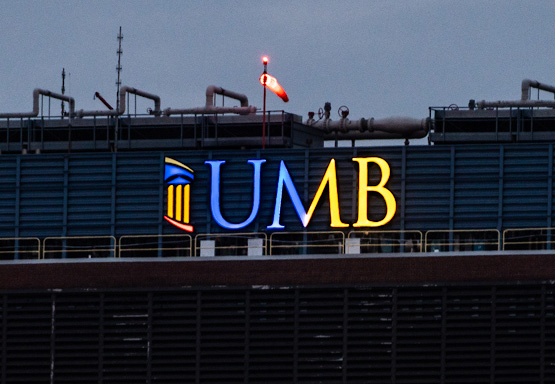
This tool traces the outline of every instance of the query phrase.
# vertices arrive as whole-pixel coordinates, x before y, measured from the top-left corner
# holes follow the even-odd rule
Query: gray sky
[[[32,90],[39,87],[60,93],[62,67],[70,74],[66,80],[66,94],[76,98],[76,109],[103,109],[102,103],[92,97],[97,90],[114,106],[116,97],[117,32],[123,26],[122,83],[161,96],[162,108],[185,108],[205,105],[205,88],[212,84],[247,95],[250,104],[262,108],[262,86],[257,82],[262,70],[261,58],[265,53],[271,59],[267,71],[276,77],[289,95],[289,104],[269,92],[267,105],[269,109],[286,110],[306,117],[308,111],[316,111],[327,101],[332,103],[332,118],[337,119],[337,107],[348,105],[352,119],[401,115],[420,118],[428,116],[428,107],[454,103],[465,106],[470,98],[491,100],[520,98],[520,82],[524,77],[555,85],[555,4],[554,0],[536,1],[456,1],[438,0],[294,1],[24,1],[5,3],[0,16],[0,112],[29,112],[32,108]],[[139,100],[137,112],[144,113],[151,103]],[[53,101],[52,114],[60,114],[59,101]],[[539,94],[543,98],[551,98],[550,94]]]

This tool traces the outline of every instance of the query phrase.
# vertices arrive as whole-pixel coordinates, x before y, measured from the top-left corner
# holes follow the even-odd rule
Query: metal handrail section
[[[347,242],[351,239],[363,239],[372,241],[371,243],[363,243],[357,244],[361,249],[366,248],[370,249],[374,248],[379,251],[387,253],[387,250],[390,246],[393,253],[394,245],[409,252],[423,252],[423,232],[416,230],[389,230],[387,231],[352,231],[348,233]],[[347,244],[347,247],[352,246],[352,244]],[[373,241],[377,239],[377,242]]]
[[[193,256],[193,243],[192,236],[185,234],[169,234],[165,235],[125,235],[120,237],[118,243],[118,258],[121,258],[123,253],[135,252],[149,252],[156,251],[162,254],[166,251],[173,251],[178,252],[186,251],[188,254],[184,257],[189,257]],[[185,240],[189,247],[182,247],[180,240]],[[128,240],[135,242],[131,244],[123,244]],[[179,245],[177,246],[170,246],[174,243]],[[149,246],[152,244],[156,244],[157,245]],[[176,240],[173,243],[172,240]]]
[[[39,259],[41,258],[41,242],[39,238],[31,237],[10,237],[8,238],[0,238],[0,259],[4,259],[3,255],[14,255],[14,259],[19,259],[20,255],[29,253],[36,254],[36,258]],[[9,248],[2,246],[3,242],[14,242],[13,246]],[[28,241],[30,244],[26,245]],[[28,250],[27,247],[31,247]],[[26,244],[21,244],[23,242]]]
[[[201,256],[201,250],[211,250],[214,256],[222,254],[239,256],[243,254],[270,255],[281,255],[284,249],[288,255],[308,253],[312,250],[319,249],[324,253],[331,249],[336,249],[335,254],[345,254],[351,246],[359,247],[365,253],[404,252],[409,248],[409,252],[446,252],[466,250],[477,251],[486,251],[534,249],[551,249],[555,241],[555,227],[535,227],[505,229],[501,237],[501,231],[494,229],[431,230],[424,232],[416,230],[360,231],[351,231],[346,234],[342,231],[274,232],[269,236],[262,232],[197,234],[194,239],[188,234],[148,235],[124,235],[117,239],[113,236],[89,236],[47,237],[42,240],[34,237],[12,237],[0,238],[0,259],[9,260],[3,255],[13,255],[13,259],[18,259],[23,255],[33,254],[38,259],[74,257],[78,258],[107,257],[125,257],[132,252],[146,252],[149,258],[156,251],[161,257],[173,252],[180,257],[190,257]],[[249,244],[249,239],[261,239],[261,243]],[[201,245],[202,240],[213,240],[213,243]],[[350,244],[352,239],[361,239],[357,242]]]
[[[528,248],[534,247],[534,249],[547,249],[551,248],[551,244],[555,244],[555,239],[552,240],[552,236],[555,232],[555,227],[536,227],[534,228],[523,228],[505,229],[503,232],[503,251],[508,250],[521,249],[519,248],[511,248],[511,246],[528,246]],[[519,240],[514,241],[510,238],[516,238]],[[513,233],[517,236],[508,236]],[[541,238],[545,238],[545,240],[540,240]],[[539,244],[541,247],[537,247]]]
[[[269,254],[271,255],[275,254],[274,250],[283,249],[298,249],[300,248],[306,250],[313,248],[336,248],[341,251],[337,254],[344,254],[345,248],[345,236],[344,232],[338,231],[310,231],[308,232],[275,232],[270,235],[270,239]],[[340,241],[339,243],[325,244],[311,244],[309,239],[306,237],[315,236],[324,236],[322,235],[334,236],[339,234]],[[302,242],[290,240],[291,244],[277,244],[276,236],[277,237],[283,235],[291,237],[298,235],[304,237]],[[338,240],[332,238],[332,242]],[[324,238],[323,241],[327,241]]]
[[[215,253],[212,255],[215,256],[219,253],[228,253],[238,255],[238,251],[244,251],[249,252],[249,248],[258,249],[262,248],[262,255],[267,255],[267,234],[262,232],[247,232],[243,233],[236,233],[224,234],[220,233],[206,234],[197,234],[194,241],[195,247],[195,256],[202,256],[202,250]],[[227,245],[217,245],[215,242],[217,240],[221,241],[226,240],[232,242],[236,242],[241,240],[245,240],[247,241],[246,245],[229,244]],[[248,243],[248,239],[262,239],[263,241],[262,247],[256,246],[250,247]],[[208,247],[202,247],[201,241],[205,241],[203,240],[214,241],[213,245]]]
[[[61,253],[62,257],[60,258],[67,258],[68,255],[75,254],[79,255],[82,254],[89,254],[84,258],[106,257],[104,256],[98,256],[96,252],[109,252],[111,256],[107,257],[116,257],[116,248],[117,242],[115,236],[78,236],[74,237],[46,237],[43,241],[43,247],[42,258],[46,259],[49,254]],[[89,243],[82,246],[67,244],[74,241],[90,241],[97,242],[99,243],[92,246]],[[48,242],[53,242],[56,241],[62,241],[62,247],[57,247],[52,249],[48,249]],[[101,241],[109,241],[109,244],[103,243]]]
[[[447,251],[451,251],[453,247],[468,246],[473,248],[477,246],[479,247],[483,246],[494,245],[497,247],[496,251],[501,249],[501,237],[499,230],[495,229],[463,229],[461,230],[430,230],[425,233],[424,248],[424,252],[445,252],[441,247],[450,247]],[[462,235],[466,234],[471,236],[470,241],[454,241],[454,235]],[[487,234],[490,233],[496,236],[496,241],[490,241],[484,238],[480,238],[479,234]],[[444,238],[432,239],[431,236],[441,234],[449,236],[446,242]],[[480,251],[485,251],[485,249],[480,249]]]

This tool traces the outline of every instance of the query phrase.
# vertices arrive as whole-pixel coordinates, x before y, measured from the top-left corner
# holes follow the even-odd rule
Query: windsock
[[[265,86],[273,92],[278,96],[285,102],[289,101],[288,97],[286,93],[279,83],[278,83],[276,78],[266,73],[263,73],[260,77],[260,83]]]

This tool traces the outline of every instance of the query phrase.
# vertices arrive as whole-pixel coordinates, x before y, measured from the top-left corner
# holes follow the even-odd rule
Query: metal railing
[[[555,238],[553,238],[553,234],[555,234],[555,228],[551,227],[546,228],[529,228],[507,229],[503,231],[503,250],[542,250],[553,249],[553,244],[555,244]]]
[[[271,234],[270,239],[270,255],[288,255],[311,254],[344,254],[345,234],[339,231],[330,231],[328,232],[276,232]]]
[[[14,238],[0,238],[0,260],[34,259],[37,259],[41,257],[41,242],[39,238],[12,237]]]
[[[448,252],[471,251],[476,252],[530,250],[549,250],[555,248],[555,227],[538,228],[517,228],[504,230],[502,235],[497,229],[431,230],[424,233],[416,230],[396,231],[351,231],[346,234],[342,231],[302,232],[274,232],[269,236],[263,232],[198,234],[193,238],[188,234],[150,235],[125,235],[118,238],[106,236],[48,237],[43,239],[19,237],[0,238],[0,260],[37,259],[140,257],[175,257],[295,255],[324,254],[338,255],[342,254]]]
[[[253,232],[249,233],[215,234],[198,234],[195,238],[195,255],[203,257],[220,256],[261,256],[266,255],[267,243],[267,234],[259,232]]]
[[[424,252],[441,252],[464,251],[496,251],[500,250],[500,232],[495,229],[488,229],[480,230],[471,229],[467,230],[435,230],[427,231],[425,235],[425,241]]]
[[[412,252],[422,252],[423,246],[423,236],[422,232],[413,230],[408,230],[404,231],[355,231],[349,232],[347,240],[345,253],[351,254],[368,253],[389,253]]]
[[[78,237],[48,237],[43,240],[43,248],[42,259],[63,258],[107,258],[116,256],[116,239],[112,236],[80,236]]]
[[[175,235],[124,235],[119,238],[118,247],[118,257],[151,257],[154,253],[159,257],[189,257],[193,256],[193,247],[192,236],[185,234],[177,234]]]

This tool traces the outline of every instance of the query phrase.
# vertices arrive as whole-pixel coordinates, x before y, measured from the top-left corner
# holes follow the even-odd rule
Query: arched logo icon
[[[190,194],[191,184],[194,179],[193,170],[185,165],[173,159],[165,157],[165,172],[164,179],[167,186],[167,213],[164,217],[168,222],[177,227],[188,232],[193,232],[193,226],[189,224],[190,220]]]

